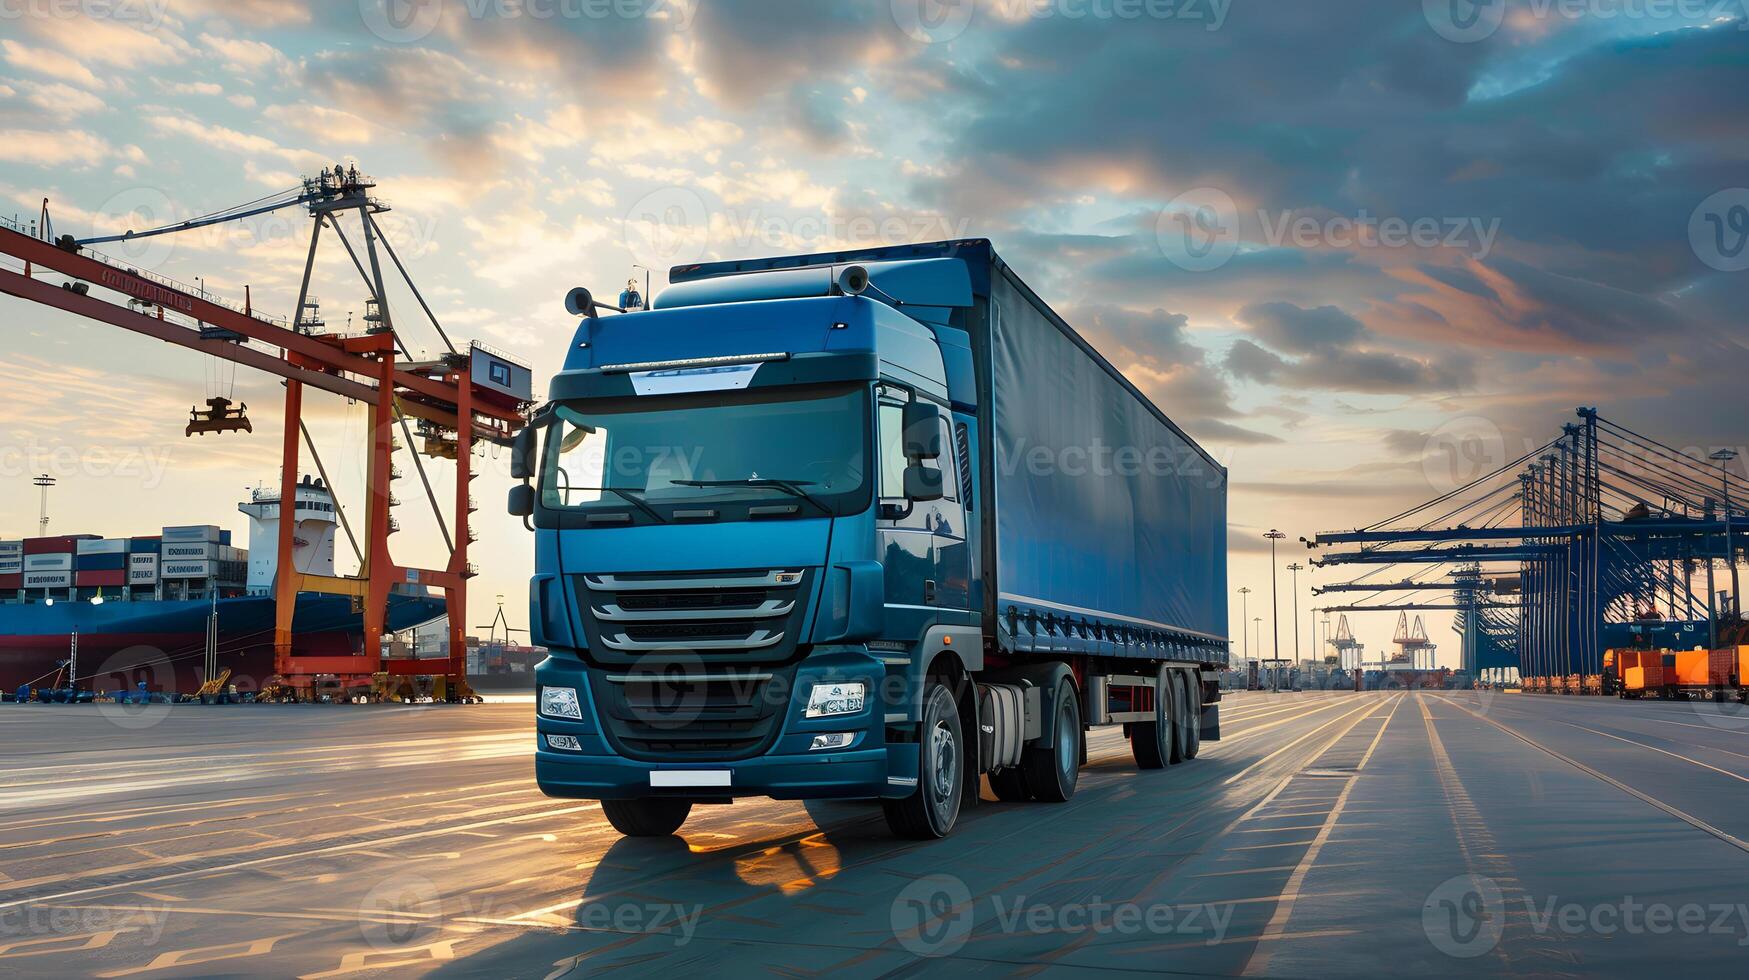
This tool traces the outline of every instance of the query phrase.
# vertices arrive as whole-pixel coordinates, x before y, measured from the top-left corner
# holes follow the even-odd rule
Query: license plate
[[[692,771],[670,770],[650,771],[650,786],[655,787],[725,787],[731,785],[731,770],[702,770]]]

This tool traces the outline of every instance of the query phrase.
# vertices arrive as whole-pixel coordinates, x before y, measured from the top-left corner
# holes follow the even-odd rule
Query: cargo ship
[[[249,520],[249,548],[234,547],[231,532],[216,525],[165,526],[152,535],[114,539],[81,534],[0,541],[0,689],[65,686],[75,676],[81,688],[102,691],[146,688],[154,692],[193,692],[205,678],[216,634],[216,670],[227,670],[240,691],[258,689],[273,674],[274,584],[282,492],[257,488],[238,508]],[[363,615],[350,596],[300,592],[293,619],[294,651],[303,655],[343,655],[361,652]],[[293,488],[293,564],[300,572],[333,576],[337,512],[332,494],[320,479],[305,478]],[[418,586],[401,586],[391,593],[386,625],[391,632],[411,629],[443,617],[444,601]]]

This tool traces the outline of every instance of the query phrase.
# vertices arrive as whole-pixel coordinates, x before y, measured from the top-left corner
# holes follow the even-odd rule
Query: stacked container
[[[154,590],[159,582],[160,546],[160,538],[154,536],[130,539],[128,547],[128,584],[131,589],[138,591]]]
[[[0,597],[4,597],[9,593],[13,593],[22,588],[23,574],[22,576],[23,544],[22,540],[0,541]]]
[[[102,588],[119,589],[125,587],[127,580],[128,556],[128,539],[92,539],[79,541],[76,546],[74,561],[74,584],[81,588]]]
[[[73,584],[75,550],[79,539],[71,536],[60,536],[25,539],[22,544],[22,587],[27,590],[66,590]]]
[[[166,580],[211,579],[217,574],[222,529],[213,525],[163,527],[159,576]]]

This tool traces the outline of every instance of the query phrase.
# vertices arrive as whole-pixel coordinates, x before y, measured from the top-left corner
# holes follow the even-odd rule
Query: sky
[[[354,162],[378,181],[386,230],[446,331],[519,354],[534,365],[537,391],[558,367],[574,326],[561,301],[574,284],[609,294],[647,265],[659,292],[672,264],[864,244],[986,236],[1027,281],[1230,470],[1230,579],[1270,644],[1268,528],[1287,534],[1278,564],[1308,560],[1299,536],[1373,523],[1549,440],[1581,405],[1685,448],[1741,445],[1749,363],[1741,314],[1749,299],[1749,21],[1742,0],[888,0],[832,3],[786,0],[0,0],[0,215],[31,223],[46,197],[56,233],[87,237],[181,220],[282,191],[334,161]],[[247,526],[235,507],[246,487],[276,484],[282,391],[268,376],[228,371],[193,353],[0,296],[0,538],[34,534],[39,500],[30,475],[52,473],[51,530],[121,535],[187,522]],[[291,211],[237,225],[108,248],[129,263],[276,313],[293,312],[309,218]],[[488,622],[499,593],[522,626],[532,542],[502,510],[508,467],[494,456],[475,485],[478,564],[469,627]],[[311,427],[345,505],[362,479],[363,407],[313,397]],[[313,289],[331,326],[363,314],[363,287],[342,252],[323,252]],[[187,407],[215,393],[247,402],[255,434],[184,437]],[[442,560],[418,487],[402,485],[397,560]],[[440,346],[411,295],[390,288],[391,310],[416,351]],[[1311,584],[1344,579],[1341,568],[1299,572],[1301,644],[1312,646]],[[1355,634],[1373,651],[1389,643],[1395,615],[1356,615]],[[1279,576],[1281,645],[1291,652],[1293,589]],[[1456,662],[1448,615],[1428,615],[1444,663]],[[440,498],[450,477],[431,466]]]

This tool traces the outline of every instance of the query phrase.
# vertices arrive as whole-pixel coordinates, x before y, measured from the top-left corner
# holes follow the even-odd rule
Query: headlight
[[[866,686],[861,682],[843,683],[817,683],[811,688],[804,717],[813,718],[856,713],[864,709]]]
[[[581,720],[581,711],[577,693],[574,688],[552,687],[545,687],[541,689],[540,706],[540,713],[550,717]]]

